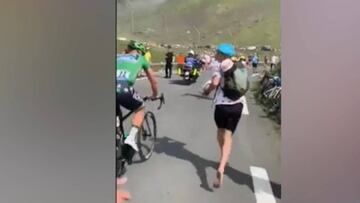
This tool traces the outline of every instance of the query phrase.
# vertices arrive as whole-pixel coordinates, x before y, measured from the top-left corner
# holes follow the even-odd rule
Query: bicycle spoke
[[[149,112],[148,111],[145,115],[143,124],[142,129],[141,137],[139,139],[139,145],[140,149],[139,153],[140,157],[142,160],[146,160],[149,159],[153,151],[155,144],[156,129],[156,125],[155,118],[153,114]]]

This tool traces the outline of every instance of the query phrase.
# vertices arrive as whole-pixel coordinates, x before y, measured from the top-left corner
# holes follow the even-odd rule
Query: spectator
[[[253,57],[252,58],[251,63],[252,61],[252,66],[255,74],[257,71],[257,69],[259,61],[257,54],[255,53]]]
[[[165,78],[171,78],[172,72],[172,66],[174,55],[172,51],[171,50],[171,46],[168,46],[168,52],[166,53],[165,60],[166,65],[165,66]]]
[[[271,64],[270,69],[272,72],[273,68],[275,68],[275,64],[276,65],[278,61],[278,57],[274,55],[271,57]]]
[[[149,64],[151,64],[151,60],[152,56],[150,51],[150,47],[146,47],[146,51],[144,56],[146,60],[147,60]]]
[[[237,101],[233,101],[230,99],[224,96],[222,89],[217,87],[222,87],[224,83],[223,73],[230,69],[234,63],[230,58],[236,54],[235,50],[233,45],[229,44],[220,44],[217,49],[217,53],[215,57],[220,64],[219,70],[215,73],[213,77],[210,85],[205,86],[204,95],[209,95],[211,91],[217,89],[215,96],[215,111],[214,115],[217,128],[217,136],[218,144],[220,148],[220,159],[218,169],[217,168],[216,180],[214,183],[214,188],[219,188],[222,184],[226,165],[229,159],[230,154],[232,145],[232,137],[240,119],[243,112],[243,106],[246,112],[247,109],[245,97],[240,97]]]
[[[267,55],[265,55],[264,58],[264,64],[267,65],[268,65],[269,60]]]
[[[181,75],[185,62],[185,57],[181,52],[178,56],[177,54],[176,60],[177,64],[177,74],[180,75]]]

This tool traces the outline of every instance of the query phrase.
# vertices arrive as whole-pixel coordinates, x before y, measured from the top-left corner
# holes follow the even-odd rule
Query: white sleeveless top
[[[214,100],[214,104],[217,105],[232,105],[240,103],[244,104],[243,105],[243,109],[242,114],[246,115],[250,114],[249,113],[245,96],[240,97],[239,99],[234,101],[224,96],[224,94],[221,88],[224,84],[224,79],[223,79],[221,71],[222,71],[221,66],[221,64],[219,64],[219,68],[213,73],[213,77],[220,77],[220,86],[216,91]]]

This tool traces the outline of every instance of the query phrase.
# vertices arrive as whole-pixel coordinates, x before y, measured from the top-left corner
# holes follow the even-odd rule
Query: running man
[[[220,150],[220,156],[219,165],[217,170],[216,179],[213,185],[216,189],[222,186],[225,167],[229,159],[230,154],[232,145],[232,137],[237,127],[239,121],[243,112],[243,104],[247,105],[244,96],[235,101],[225,97],[221,87],[224,85],[224,80],[223,75],[227,70],[231,69],[234,63],[231,59],[231,57],[236,55],[235,47],[231,44],[220,44],[217,48],[217,52],[214,58],[220,63],[220,67],[214,75],[211,80],[211,84],[205,89],[203,94],[207,96],[214,90],[216,89],[215,98],[215,108],[214,117],[217,128],[217,139]]]

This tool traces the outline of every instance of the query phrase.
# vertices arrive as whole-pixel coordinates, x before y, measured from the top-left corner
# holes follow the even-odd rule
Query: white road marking
[[[265,169],[263,168],[258,167],[250,166],[250,170],[252,175],[253,181],[254,191],[256,198],[257,203],[276,203],[276,201],[271,188],[268,175]]]

